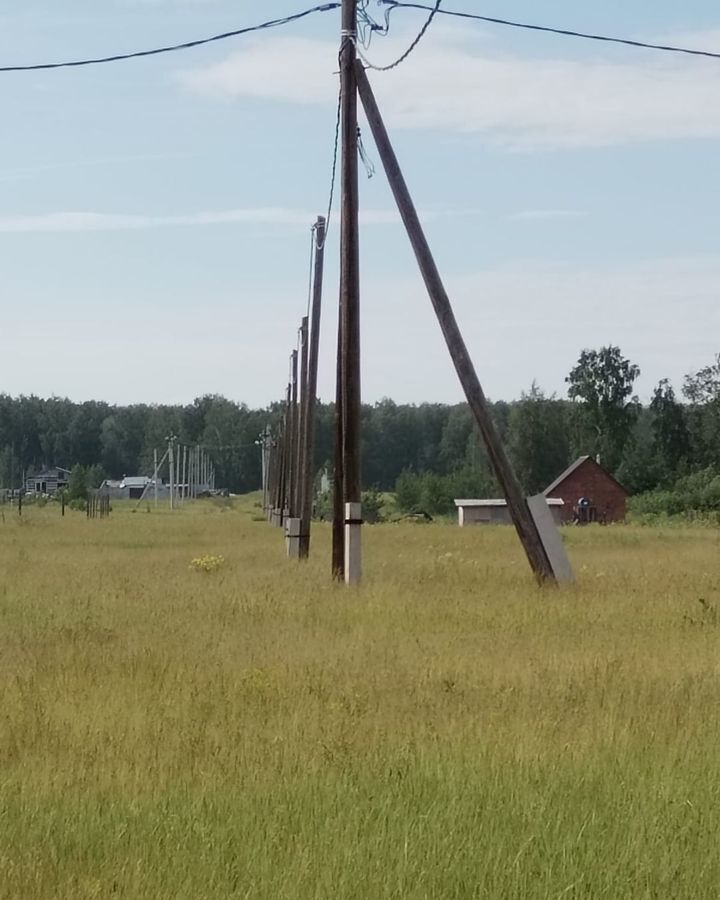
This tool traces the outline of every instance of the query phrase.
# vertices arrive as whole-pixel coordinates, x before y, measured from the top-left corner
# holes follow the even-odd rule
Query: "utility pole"
[[[315,470],[314,466],[316,421],[316,407],[319,353],[319,346],[324,265],[324,250],[326,230],[326,220],[322,216],[317,219],[315,227],[315,248],[314,277],[310,331],[310,339],[306,391],[305,418],[303,426],[301,466],[301,501],[299,513],[301,520],[300,559],[309,557],[313,494]]]
[[[332,577],[338,581],[343,581],[345,576],[345,536],[344,511],[343,443],[343,402],[342,379],[342,322],[340,318],[338,324],[337,347],[335,412],[335,436],[333,492],[332,549]]]
[[[270,459],[270,429],[268,424],[260,435],[258,443],[261,449],[262,495],[263,493],[263,511],[266,516],[269,503],[269,481]]]
[[[158,486],[157,482],[158,476],[158,452],[156,448],[154,451],[154,459],[153,463],[154,467],[154,473],[153,477],[154,487],[154,504],[156,511],[158,506]]]
[[[289,513],[288,488],[290,473],[290,465],[289,467],[290,453],[289,455],[291,437],[290,432],[291,416],[292,382],[288,382],[286,397],[285,413],[283,425],[281,447],[282,447],[281,478],[279,496],[280,501],[279,506],[281,511],[279,524],[282,526]]]
[[[389,137],[364,68],[358,63],[355,69],[360,96],[387,176],[451,357],[468,403],[483,437],[493,469],[506,498],[509,512],[536,578],[541,581],[571,580],[572,576],[560,541],[554,538],[544,539],[508,457],[457,322],[450,301],[433,257]],[[555,563],[551,561],[549,550],[552,543]],[[541,508],[546,511],[544,500]]]
[[[308,392],[307,385],[309,353],[308,340],[309,321],[307,315],[301,320],[300,335],[300,370],[299,393],[299,411],[296,424],[296,430],[295,479],[293,501],[293,515],[298,518],[302,518],[303,470],[304,437],[306,426]]]
[[[182,466],[181,499],[182,504],[184,505],[187,499],[187,456],[188,450],[187,446],[182,446]]]
[[[361,516],[360,422],[361,418],[359,238],[358,133],[357,110],[358,103],[356,74],[357,0],[343,0],[340,61],[341,97],[341,134],[342,156],[341,166],[340,307],[342,359],[342,428],[344,544],[344,575],[346,584],[358,584],[361,577]]]
[[[192,450],[192,486],[191,495],[193,499],[197,499],[197,469],[198,447],[194,446]]]
[[[174,460],[175,456],[174,449],[174,436],[169,436],[168,441],[169,477],[169,497],[170,509],[174,511],[174,478],[175,474],[174,467]]]
[[[287,503],[290,518],[295,516],[295,493],[297,480],[296,475],[298,432],[298,350],[293,350],[291,357],[291,391],[289,419],[287,436],[288,442],[288,469],[289,475],[287,487]]]

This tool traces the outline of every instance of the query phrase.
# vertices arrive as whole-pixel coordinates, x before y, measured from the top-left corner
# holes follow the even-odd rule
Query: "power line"
[[[358,48],[358,54],[367,68],[381,72],[386,72],[396,68],[406,61],[408,57],[412,54],[422,40],[429,29],[436,15],[440,12],[442,12],[441,7],[442,0],[436,0],[435,7],[424,7],[430,10],[429,16],[419,32],[406,51],[398,58],[393,62],[384,66],[378,66],[370,62]],[[388,18],[394,5],[388,4],[392,7],[387,12]],[[381,30],[380,33],[387,34],[387,30]],[[389,29],[389,17],[386,21]]]
[[[478,21],[521,29],[601,42],[618,44],[637,48],[654,50],[715,59],[720,59],[720,53],[677,46],[651,43],[635,40],[538,25],[445,9],[438,9],[437,14],[458,18]],[[390,11],[397,9],[412,9],[423,10],[432,12],[434,8],[426,4],[411,2],[400,2],[400,0],[377,0],[390,8]]]
[[[36,71],[83,67],[148,57],[196,48],[205,45],[252,33],[287,25],[318,13],[331,11],[340,8],[340,2],[328,2],[278,19],[270,20],[256,25],[241,28],[204,38],[142,51],[136,51],[108,56],[53,63],[47,63],[11,66],[0,66],[0,73]]]
[[[334,202],[339,154],[339,148],[341,128],[342,96],[342,89],[341,86],[338,92],[334,141],[334,146],[332,163],[326,224],[322,245],[317,243],[318,249],[323,249],[326,243],[330,227],[331,218]]]

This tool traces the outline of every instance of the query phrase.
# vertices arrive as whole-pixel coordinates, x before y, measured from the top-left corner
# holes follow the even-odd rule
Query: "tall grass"
[[[317,528],[312,562],[300,568],[285,561],[280,533],[253,519],[257,509],[200,503],[173,514],[116,509],[109,521],[93,521],[46,506],[0,524],[0,898],[260,898],[270,900],[422,898],[716,898],[720,893],[720,716],[719,531],[617,528],[572,530],[567,537],[579,584],[565,591],[537,591],[511,530],[407,525],[366,528],[366,581],[356,592],[329,583],[328,529]],[[191,559],[224,556],[216,571],[190,569]]]

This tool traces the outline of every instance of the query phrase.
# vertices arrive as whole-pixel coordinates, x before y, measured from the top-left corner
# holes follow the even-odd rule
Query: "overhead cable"
[[[340,8],[341,2],[328,2],[284,17],[214,35],[206,38],[197,39],[147,50],[136,51],[99,57],[60,62],[5,66],[0,66],[0,73],[37,71],[84,67],[155,56],[168,53],[187,50],[248,34],[284,26],[318,13],[331,11]]]
[[[317,239],[317,230],[313,225],[313,232],[318,249],[323,249],[327,241],[334,203],[337,177],[337,172],[339,157],[339,150],[341,130],[342,96],[342,87],[340,87],[338,93],[335,128],[334,139],[334,145],[332,162],[326,223],[322,245]]]
[[[375,71],[386,72],[399,67],[412,54],[424,37],[429,29],[436,15],[440,12],[442,12],[441,7],[442,0],[436,0],[434,7],[422,7],[430,11],[429,16],[417,35],[405,52],[392,63],[382,66],[375,65],[371,61],[367,59],[363,52],[358,48],[358,54],[366,67]],[[387,28],[389,29],[389,15],[395,5],[405,5],[403,4],[387,4],[391,7],[388,11],[386,20],[388,24]],[[386,34],[387,30],[380,32]]]
[[[567,29],[539,25],[445,9],[438,9],[437,14],[461,19],[478,21],[521,29],[600,42],[610,43],[628,46],[635,48],[647,49],[714,59],[720,59],[720,52],[713,52],[673,45],[668,45],[583,32]],[[433,7],[422,3],[410,2],[401,2],[401,0],[377,0],[392,9],[413,9],[433,12]]]

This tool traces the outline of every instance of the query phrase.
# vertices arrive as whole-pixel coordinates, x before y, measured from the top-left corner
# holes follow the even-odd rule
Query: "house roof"
[[[554,491],[578,469],[589,460],[596,468],[600,468],[605,475],[627,494],[630,494],[625,487],[617,481],[612,474],[605,469],[591,456],[587,455],[580,457],[576,460],[547,487],[543,493],[547,497]]]
[[[70,470],[57,466],[51,466],[27,477],[30,479],[35,479],[51,477],[55,477],[55,473],[69,475],[71,474]]]
[[[504,499],[458,499],[454,501],[457,508],[464,507],[506,507],[508,502]],[[564,506],[564,501],[559,498],[546,498],[548,506]]]

